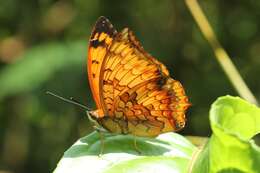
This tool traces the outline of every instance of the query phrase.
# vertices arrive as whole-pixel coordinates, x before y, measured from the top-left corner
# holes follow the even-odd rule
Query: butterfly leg
[[[103,133],[107,132],[103,129],[97,126],[94,126],[94,129],[98,132],[100,139],[100,149],[99,156],[100,158],[103,154],[104,150],[104,145],[105,147],[104,142],[104,134]]]
[[[104,137],[103,132],[99,131],[100,139],[100,150],[99,157],[101,157],[104,151],[104,146],[105,148],[104,141]]]
[[[137,138],[135,134],[134,136],[134,148],[136,152],[140,155],[142,154],[141,150],[138,148],[137,143]]]

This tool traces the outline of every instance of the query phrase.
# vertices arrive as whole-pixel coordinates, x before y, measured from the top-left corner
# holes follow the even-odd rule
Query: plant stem
[[[212,48],[217,59],[228,78],[240,96],[250,102],[256,105],[258,105],[258,103],[255,97],[250,90],[244,81],[227,53],[221,45],[208,21],[201,8],[197,1],[198,0],[185,0],[187,6],[193,16],[199,27],[202,33],[209,43]]]

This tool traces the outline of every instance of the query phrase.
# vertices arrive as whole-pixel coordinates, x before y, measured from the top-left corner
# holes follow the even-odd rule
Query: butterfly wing
[[[169,73],[165,66],[146,52],[137,40],[132,32],[126,28],[119,33],[113,28],[111,23],[104,17],[100,17],[97,22],[92,33],[89,45],[88,66],[88,75],[92,92],[98,109],[92,114],[98,123],[108,130],[115,133],[130,133],[139,136],[155,136],[161,133],[171,131],[175,131],[184,127],[185,121],[185,111],[189,105],[188,101],[183,88],[179,82],[169,77]]]
[[[183,93],[183,88],[179,82],[171,78],[163,77],[158,77],[160,78],[153,79],[139,85],[125,92],[118,97],[115,102],[116,114],[122,113],[124,118],[126,116],[128,124],[127,127],[128,133],[134,134],[138,136],[155,136],[161,133],[172,131],[176,131],[182,129],[185,124],[185,111],[189,105],[186,97]]]
[[[116,36],[108,52],[107,57],[104,63],[104,70],[102,90],[103,100],[106,106],[106,111],[109,117],[103,118],[100,122],[103,126],[113,132],[134,134],[140,136],[155,136],[164,132],[179,130],[184,127],[185,121],[185,111],[189,105],[187,97],[181,84],[177,81],[169,77],[169,73],[165,66],[150,55],[146,53],[131,31],[126,28]]]
[[[104,105],[102,105],[101,96],[100,89],[101,83],[100,85],[101,80],[100,80],[102,73],[102,66],[104,62],[104,60],[107,54],[108,50],[112,43],[113,39],[117,33],[117,32],[113,27],[111,23],[105,17],[101,16],[97,21],[91,35],[89,43],[88,52],[88,63],[87,67],[88,71],[88,77],[92,94],[97,106],[99,116],[101,117],[104,116]]]

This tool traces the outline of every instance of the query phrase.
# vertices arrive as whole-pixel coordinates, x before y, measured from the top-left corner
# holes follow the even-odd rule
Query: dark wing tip
[[[100,16],[96,22],[96,23],[92,32],[91,38],[93,38],[94,37],[96,33],[102,33],[102,32],[107,34],[111,37],[115,36],[117,32],[116,30],[111,23],[106,17],[102,16]]]

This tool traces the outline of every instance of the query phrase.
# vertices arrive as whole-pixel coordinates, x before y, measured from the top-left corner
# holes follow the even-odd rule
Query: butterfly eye
[[[87,112],[91,119],[92,119],[96,120],[98,115],[97,115],[95,111],[91,111]]]

